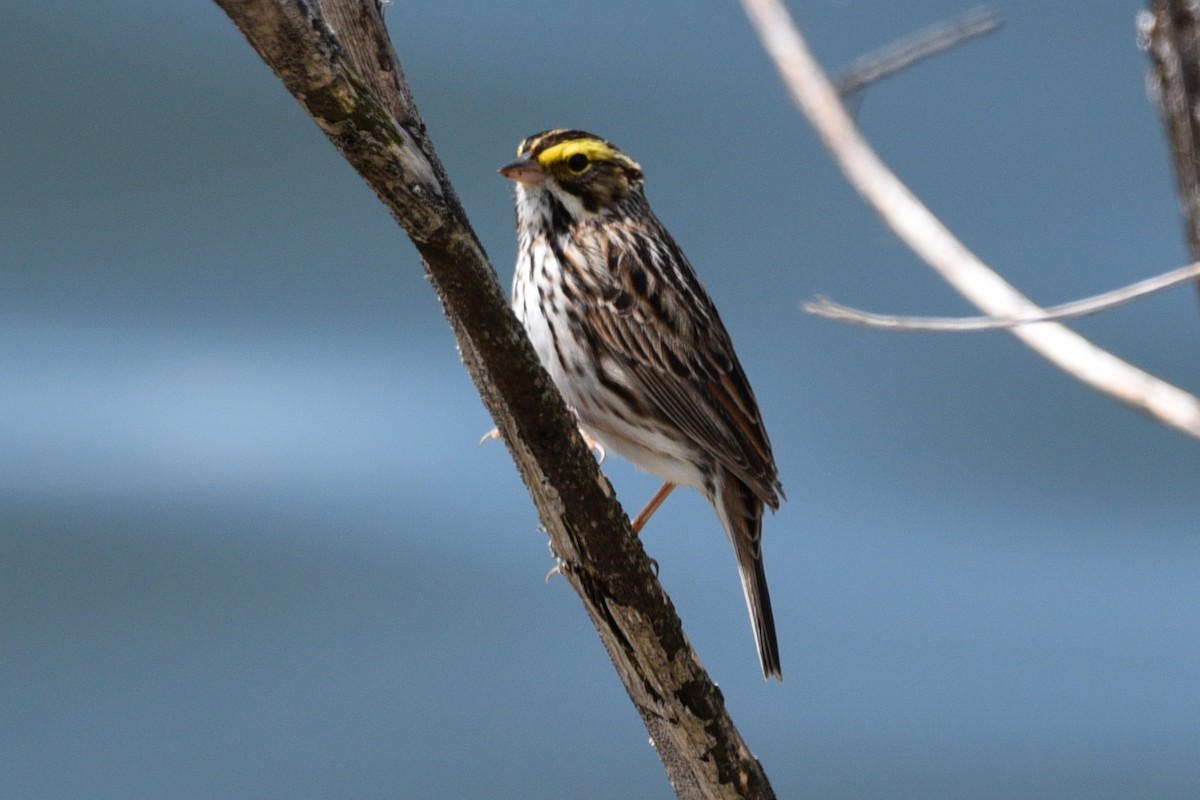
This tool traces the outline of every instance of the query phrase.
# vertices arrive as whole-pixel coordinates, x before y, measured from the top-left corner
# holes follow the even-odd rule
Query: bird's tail
[[[722,479],[718,481],[714,505],[733,547],[758,649],[760,663],[765,679],[774,677],[782,681],[782,675],[777,638],[761,550],[761,535],[764,504],[743,481],[725,471]]]

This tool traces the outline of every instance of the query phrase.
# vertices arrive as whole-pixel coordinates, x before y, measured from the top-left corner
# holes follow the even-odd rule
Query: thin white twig
[[[1045,322],[1056,322],[1101,313],[1133,301],[1200,278],[1200,261],[1190,265],[1107,292],[1087,298],[1058,305],[1045,309],[1040,315],[1000,318],[985,316],[953,318],[886,315],[864,311],[840,304],[822,295],[801,305],[804,311],[831,320],[868,327],[907,332],[975,332],[1005,330],[1019,326]]]
[[[943,278],[990,317],[1023,318],[1045,313],[970,252],[911,192],[879,159],[846,113],[837,92],[819,66],[783,4],[777,0],[741,0],[744,7],[795,102],[807,116],[849,180],[909,247],[934,268]],[[1084,383],[1192,437],[1200,439],[1200,399],[1114,356],[1056,322],[1044,322],[1013,327],[1010,332],[1038,353]]]

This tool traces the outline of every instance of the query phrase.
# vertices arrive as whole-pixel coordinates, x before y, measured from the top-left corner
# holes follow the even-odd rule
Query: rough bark
[[[1173,157],[1187,241],[1193,260],[1200,260],[1200,115],[1200,5],[1186,0],[1152,0],[1149,13],[1143,15],[1140,24],[1143,43],[1153,62],[1150,84],[1166,129]]]
[[[367,0],[216,0],[260,55],[386,205],[414,243],[456,335],[463,361],[494,419],[533,498],[565,578],[579,594],[681,798],[773,798],[769,782],[724,709],[722,694],[703,670],[626,517],[574,427],[573,420],[533,352],[434,152],[376,5]]]

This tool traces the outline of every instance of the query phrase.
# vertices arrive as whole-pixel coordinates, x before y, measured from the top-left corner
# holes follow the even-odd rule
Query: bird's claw
[[[589,451],[597,453],[598,457],[598,464],[602,465],[606,457],[606,450],[603,444],[589,435],[582,427],[578,429],[585,443],[588,447]],[[481,447],[489,441],[496,440],[502,440],[503,437],[499,431],[498,427],[494,427],[482,436],[477,446]]]
[[[603,444],[587,433],[581,426],[579,432],[590,452],[595,452],[598,456],[598,465],[602,465],[606,457],[606,449]]]
[[[554,548],[552,540],[548,540],[547,544],[552,558],[555,562],[555,566],[548,571],[544,580],[547,585],[555,575],[565,575],[564,571],[567,567],[566,562],[557,553]]]

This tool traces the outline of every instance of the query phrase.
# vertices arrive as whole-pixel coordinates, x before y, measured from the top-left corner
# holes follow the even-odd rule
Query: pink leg
[[[655,512],[667,498],[677,485],[670,482],[666,482],[651,499],[646,506],[632,523],[632,528],[635,533],[640,533],[641,530]]]

